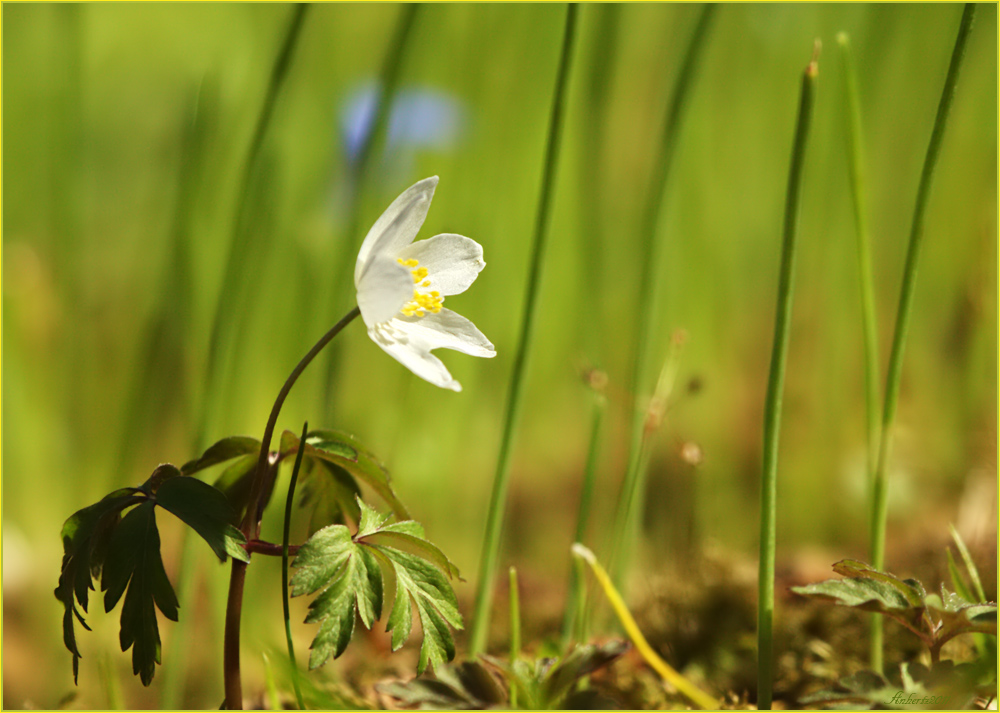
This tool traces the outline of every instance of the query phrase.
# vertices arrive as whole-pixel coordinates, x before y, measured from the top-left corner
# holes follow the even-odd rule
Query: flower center
[[[431,291],[423,292],[416,288],[428,288],[432,285],[428,277],[428,268],[420,267],[418,260],[412,258],[407,260],[397,258],[398,262],[405,267],[410,268],[415,286],[412,300],[404,304],[400,311],[406,316],[411,316],[423,317],[426,312],[437,313],[441,310],[444,299],[438,291]]]

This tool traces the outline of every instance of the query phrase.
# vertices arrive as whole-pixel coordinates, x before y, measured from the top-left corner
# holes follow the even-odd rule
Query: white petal
[[[459,294],[465,291],[475,280],[479,273],[485,266],[482,246],[472,239],[456,234],[441,234],[431,238],[412,243],[401,250],[398,256],[403,259],[417,258],[421,267],[427,268],[431,285],[427,290],[436,290],[445,296]]]
[[[358,254],[355,273],[355,283],[357,287],[372,258],[385,254],[394,258],[401,249],[412,242],[424,221],[439,179],[434,176],[418,182],[399,195],[377,220],[368,233]]]
[[[391,327],[403,334],[414,347],[428,352],[433,349],[444,348],[455,350],[474,356],[491,358],[496,354],[494,346],[470,320],[449,309],[443,309],[438,313],[429,313],[422,317],[408,317],[402,316],[394,317],[390,322]]]
[[[368,334],[377,345],[416,375],[436,386],[449,389],[457,392],[462,390],[460,383],[453,378],[445,366],[439,359],[410,341],[391,327],[384,325],[373,327],[369,326]],[[396,337],[403,337],[401,341]]]
[[[395,259],[384,257],[377,257],[370,261],[357,286],[357,299],[363,320],[369,327],[388,320],[398,314],[403,305],[413,297],[413,279],[411,273]]]

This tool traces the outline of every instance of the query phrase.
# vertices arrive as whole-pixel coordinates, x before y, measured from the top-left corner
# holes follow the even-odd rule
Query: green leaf
[[[573,689],[578,681],[609,664],[630,649],[629,642],[622,640],[613,640],[600,645],[583,645],[575,647],[565,658],[548,673],[542,689],[544,697],[549,706],[555,706]]]
[[[198,533],[209,545],[222,562],[228,556],[249,563],[249,556],[242,546],[246,541],[243,535],[232,523],[235,519],[235,512],[224,495],[213,487],[195,478],[182,477],[171,479],[163,483],[157,492],[156,503],[179,518]]]
[[[330,524],[345,524],[357,525],[360,520],[360,509],[356,501],[360,494],[360,489],[353,477],[338,465],[324,460],[308,458],[304,460],[300,473],[301,487],[300,507],[312,509],[309,526],[310,535]]]
[[[171,464],[167,463],[158,466],[144,484],[139,488],[148,494],[154,494],[163,483],[168,480],[182,475],[181,471]]]
[[[843,579],[832,580],[791,588],[794,592],[811,597],[830,600],[842,605],[886,615],[900,622],[922,639],[927,646],[938,648],[945,642],[957,635],[973,632],[997,635],[997,606],[991,603],[973,604],[942,587],[940,594],[927,594],[922,584],[915,580],[902,580],[890,574],[876,570],[865,564],[850,560],[846,560],[833,565],[836,572],[846,575]]]
[[[252,481],[257,465],[259,456],[255,454],[248,454],[238,457],[226,467],[213,484],[213,487],[223,493],[230,504],[235,514],[234,522],[241,520],[249,503]]]
[[[396,585],[393,606],[385,628],[392,633],[393,651],[402,646],[408,638],[412,625],[412,608],[416,606],[423,633],[418,669],[422,672],[428,665],[437,666],[454,657],[455,647],[450,628],[463,628],[456,597],[444,573],[435,566],[436,562],[396,548],[386,543],[385,533],[418,539],[417,548],[429,552],[432,546],[413,534],[422,531],[415,522],[393,530],[396,525],[386,523],[388,518],[359,500],[359,531],[353,538],[344,525],[331,525],[316,532],[298,552],[294,564],[296,571],[291,583],[293,597],[324,590],[310,605],[307,623],[319,622],[321,626],[312,644],[310,668],[315,668],[330,658],[341,655],[350,641],[356,613],[368,629],[381,617],[384,599],[383,567],[394,575]]]
[[[73,656],[74,681],[77,680],[80,655],[76,641],[74,619],[86,629],[90,630],[76,606],[77,602],[85,613],[88,609],[89,591],[93,589],[92,577],[99,577],[106,558],[107,550],[111,537],[119,522],[122,510],[144,499],[133,487],[112,492],[97,503],[77,511],[66,520],[61,531],[64,551],[58,585],[54,593],[57,599],[64,604],[63,631],[64,644]]]
[[[235,436],[222,439],[211,446],[197,459],[184,464],[181,468],[183,475],[190,475],[194,473],[242,455],[253,454],[259,458],[261,442],[255,438],[244,436]]]
[[[342,432],[330,430],[316,430],[310,432],[306,439],[305,456],[329,462],[341,468],[354,478],[370,486],[388,504],[399,519],[409,519],[409,513],[392,488],[389,474],[374,455],[358,442],[354,437]],[[286,430],[281,437],[281,456],[286,456],[298,450],[299,442],[298,435]]]
[[[920,606],[923,598],[927,593],[921,583],[914,579],[903,580],[889,573],[879,571],[866,563],[855,560],[845,559],[833,565],[834,571],[844,577],[873,579],[888,585],[901,594],[911,606]]]
[[[153,501],[146,501],[132,510],[123,517],[111,538],[102,580],[102,589],[106,589],[105,610],[110,611],[125,591],[121,617],[120,640],[122,651],[132,648],[133,672],[140,676],[143,685],[150,686],[155,670],[155,664],[160,663],[160,641],[155,611],[156,607],[169,619],[177,621],[178,607],[176,596],[165,572],[160,554],[160,542],[155,518]]]
[[[297,570],[291,581],[292,597],[313,593],[325,587],[324,591],[310,604],[306,623],[321,623],[320,629],[311,646],[310,668],[318,667],[331,657],[338,658],[347,647],[353,633],[356,610],[368,628],[380,616],[382,603],[382,584],[379,570],[371,555],[354,542],[345,526],[333,525],[318,531],[300,549],[293,564]]]
[[[440,549],[425,539],[422,526],[414,520],[407,520],[389,525],[365,538],[367,542],[392,547],[415,554],[433,563],[447,573],[449,577],[456,578],[462,581],[457,566],[452,563]]]
[[[394,699],[400,707],[436,710],[482,710],[506,707],[507,697],[501,682],[495,673],[477,661],[467,661],[458,664],[438,667],[434,675],[427,674],[407,682],[399,682],[376,684],[376,689],[381,693]]]

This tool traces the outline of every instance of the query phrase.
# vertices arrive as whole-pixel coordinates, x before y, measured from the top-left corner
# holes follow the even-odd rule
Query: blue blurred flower
[[[386,152],[398,152],[400,148],[428,148],[443,150],[451,148],[460,136],[465,124],[465,107],[457,97],[440,90],[425,88],[406,88],[397,91],[390,108],[386,147]],[[369,82],[353,92],[342,106],[340,114],[340,127],[348,160],[354,164],[373,130],[378,103],[382,97],[382,89],[376,82]]]

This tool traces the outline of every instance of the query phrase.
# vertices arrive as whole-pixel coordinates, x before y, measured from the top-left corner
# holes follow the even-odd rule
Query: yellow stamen
[[[441,311],[444,299],[438,291],[422,293],[414,289],[413,299],[405,304],[401,309],[402,314],[408,316],[424,317],[426,312],[437,313]],[[426,288],[431,286],[431,281],[427,278],[429,273],[426,267],[420,267],[418,260],[412,258],[405,260],[397,258],[400,264],[410,269],[415,285]]]

